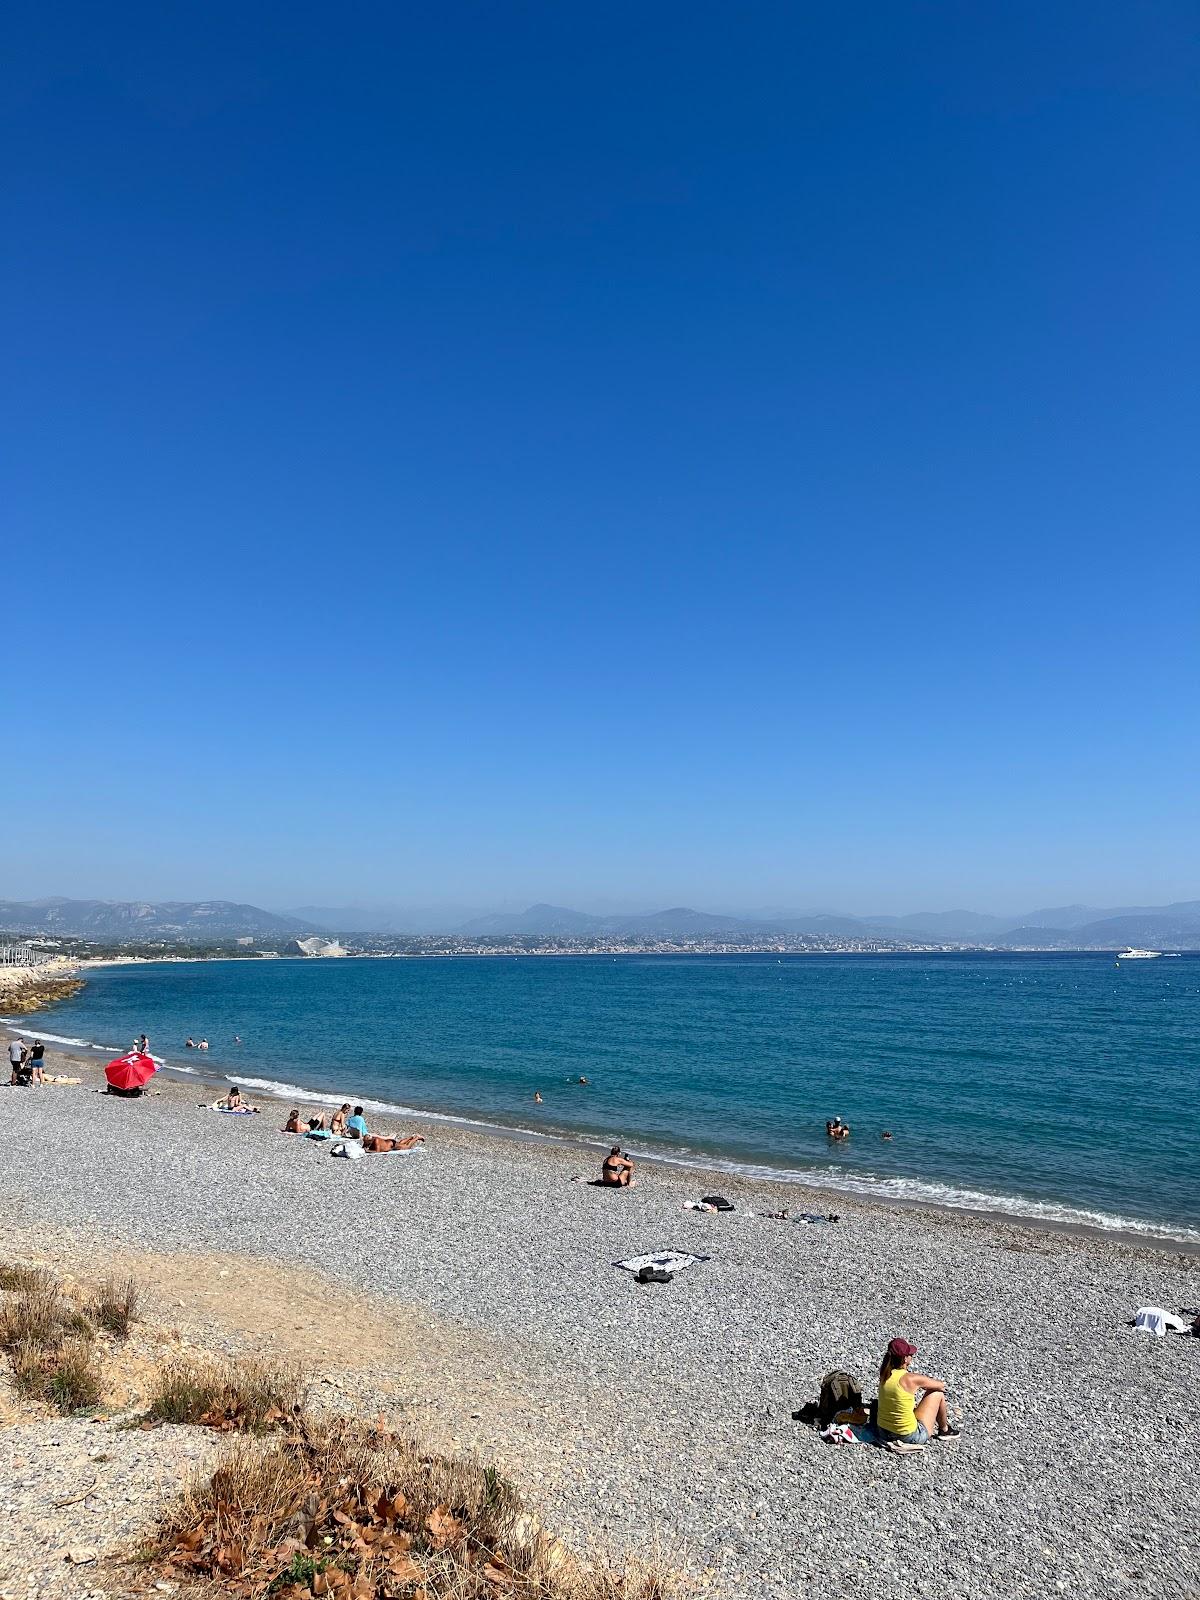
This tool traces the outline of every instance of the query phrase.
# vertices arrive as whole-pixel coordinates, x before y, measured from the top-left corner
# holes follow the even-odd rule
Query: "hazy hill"
[[[89,938],[108,941],[163,940],[186,942],[250,936],[268,936],[313,931],[309,924],[252,906],[225,901],[147,903],[55,898],[30,902],[0,901],[0,927],[9,932]]]
[[[292,927],[307,923],[323,931],[334,933],[383,933],[406,934],[442,933],[456,930],[469,918],[482,915],[481,909],[475,907],[382,905],[367,908],[351,906],[302,906],[278,912]]]
[[[1128,945],[1156,948],[1200,949],[1200,904],[1192,902],[1193,910],[1185,906],[1113,916],[1089,923],[1072,930],[1071,937],[1086,948],[1113,948]]]
[[[609,931],[604,918],[548,904],[537,904],[520,913],[497,913],[472,919],[461,925],[455,932],[472,936],[527,936],[552,935],[563,937],[595,935]]]
[[[939,912],[924,912],[895,916],[870,916],[862,920],[872,926],[892,932],[898,936],[930,937],[948,941],[986,939],[1011,925],[1011,920],[990,914],[961,910]]]

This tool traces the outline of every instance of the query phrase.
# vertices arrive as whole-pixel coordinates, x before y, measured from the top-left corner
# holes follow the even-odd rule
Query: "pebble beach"
[[[321,1145],[279,1133],[288,1106],[261,1098],[262,1116],[235,1118],[197,1109],[205,1086],[157,1077],[153,1094],[135,1101],[101,1096],[98,1061],[51,1053],[47,1068],[83,1082],[6,1092],[9,1137],[0,1180],[9,1257],[53,1235],[102,1265],[141,1250],[186,1264],[225,1256],[252,1297],[256,1262],[265,1274],[321,1275],[352,1348],[360,1315],[405,1315],[412,1352],[413,1416],[421,1414],[420,1374],[452,1364],[455,1377],[440,1422],[464,1446],[498,1459],[546,1522],[578,1542],[626,1552],[657,1544],[719,1596],[785,1597],[819,1588],[881,1600],[945,1592],[981,1596],[1200,1594],[1199,1431],[1195,1426],[1200,1340],[1135,1333],[1129,1324],[1138,1305],[1200,1305],[1200,1261],[1192,1252],[960,1213],[895,1206],[642,1162],[636,1189],[616,1192],[590,1186],[600,1155],[591,1147],[510,1138],[416,1118],[380,1130],[425,1133],[418,1153],[339,1162]],[[845,1368],[872,1394],[883,1346],[898,1333],[918,1345],[921,1369],[945,1378],[962,1440],[901,1458],[865,1445],[830,1447],[792,1417],[830,1369]],[[707,1257],[666,1284],[640,1285],[614,1262],[667,1247]],[[732,1215],[683,1210],[684,1202],[715,1190],[734,1202]],[[780,1207],[838,1215],[838,1222],[811,1225],[765,1217]]]

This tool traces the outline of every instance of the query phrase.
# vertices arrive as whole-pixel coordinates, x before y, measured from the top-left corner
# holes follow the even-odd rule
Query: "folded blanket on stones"
[[[670,1272],[676,1273],[695,1263],[707,1261],[710,1257],[668,1250],[664,1250],[657,1253],[640,1255],[613,1263],[616,1267],[635,1273],[647,1267],[651,1267]]]

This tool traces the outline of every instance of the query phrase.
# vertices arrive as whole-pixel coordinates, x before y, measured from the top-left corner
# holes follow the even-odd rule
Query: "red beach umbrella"
[[[127,1090],[143,1087],[157,1069],[151,1056],[132,1051],[111,1061],[105,1068],[105,1075],[110,1085],[118,1089]]]

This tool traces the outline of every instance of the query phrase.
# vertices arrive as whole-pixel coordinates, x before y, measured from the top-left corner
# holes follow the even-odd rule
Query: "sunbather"
[[[628,1157],[621,1152],[620,1147],[614,1145],[602,1165],[602,1183],[606,1186],[634,1186],[635,1182],[633,1175],[634,1167]]]
[[[223,1097],[212,1103],[212,1108],[221,1111],[233,1111],[247,1113],[252,1112],[257,1113],[259,1108],[253,1108],[245,1104],[242,1100],[240,1090],[237,1086],[232,1086],[227,1096]]]
[[[364,1109],[362,1105],[356,1105],[354,1109],[354,1114],[347,1120],[346,1127],[347,1135],[361,1140],[366,1138],[369,1130],[364,1117]]]
[[[347,1124],[347,1119],[351,1111],[350,1103],[346,1102],[332,1115],[329,1125],[329,1131],[336,1136],[345,1136]]]
[[[290,1112],[282,1131],[288,1134],[299,1134],[303,1131],[300,1122],[300,1115],[299,1108],[293,1108]]]
[[[411,1135],[398,1138],[379,1134],[372,1135],[368,1134],[362,1141],[363,1149],[375,1153],[388,1153],[392,1151],[410,1149],[425,1141],[424,1136]]]
[[[950,1422],[943,1381],[911,1371],[911,1363],[917,1352],[916,1347],[899,1336],[889,1343],[881,1365],[876,1427],[884,1441],[923,1446],[930,1438],[949,1439],[958,1436],[960,1429]]]

